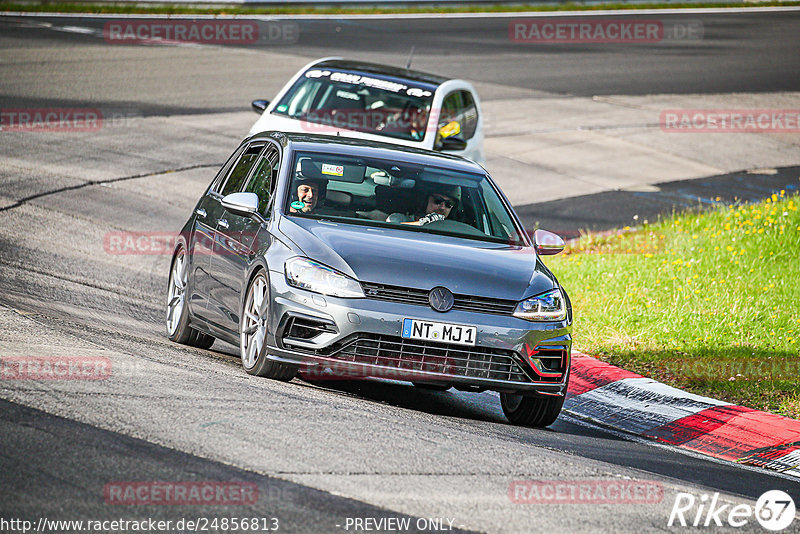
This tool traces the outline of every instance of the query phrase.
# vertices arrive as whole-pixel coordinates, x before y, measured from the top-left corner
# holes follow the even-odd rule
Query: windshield
[[[514,245],[526,245],[513,218],[486,175],[461,172],[441,167],[401,163],[380,159],[307,152],[297,152],[293,164],[294,170],[284,208],[286,214],[290,216],[321,218],[354,224],[402,229],[411,232],[425,232]]]
[[[424,138],[431,108],[434,86],[395,78],[387,78],[329,69],[312,69],[305,72],[274,108],[272,112],[308,122],[308,133],[332,133],[340,128],[376,134],[405,140],[420,141]]]

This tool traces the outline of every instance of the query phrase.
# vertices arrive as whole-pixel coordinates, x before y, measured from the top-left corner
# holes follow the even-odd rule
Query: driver
[[[295,188],[290,203],[290,213],[308,213],[313,211],[324,198],[327,191],[327,180],[302,177],[297,177],[294,181],[293,187]]]
[[[386,220],[387,222],[408,224],[421,226],[436,221],[446,220],[451,214],[453,209],[457,207],[461,199],[461,190],[460,186],[450,186],[443,184],[434,184],[427,189],[427,193],[424,198],[424,203],[418,211],[412,214],[394,213],[388,216]]]
[[[428,110],[418,105],[413,105],[408,109],[406,110],[403,117],[408,127],[408,132],[412,139],[416,141],[422,140],[425,136],[425,132],[428,120]]]

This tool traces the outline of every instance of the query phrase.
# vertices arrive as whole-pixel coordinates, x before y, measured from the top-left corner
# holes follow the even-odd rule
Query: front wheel
[[[297,368],[267,359],[266,341],[269,323],[270,300],[268,279],[264,271],[260,271],[253,278],[247,290],[243,312],[240,319],[240,350],[243,367],[250,374],[285,381],[291,380],[297,374]]]
[[[543,397],[528,397],[516,394],[501,393],[500,398],[503,411],[510,422],[516,425],[538,427],[546,427],[554,423],[560,413],[565,397],[561,396]]]

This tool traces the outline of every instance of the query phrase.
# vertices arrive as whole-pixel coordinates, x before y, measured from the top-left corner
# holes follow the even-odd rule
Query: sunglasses
[[[449,199],[436,195],[431,195],[431,199],[432,199],[434,204],[437,205],[442,204],[449,209],[451,209],[455,206],[455,202]]]

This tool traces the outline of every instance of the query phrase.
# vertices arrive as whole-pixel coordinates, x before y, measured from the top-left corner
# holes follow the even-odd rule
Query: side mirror
[[[269,104],[269,100],[255,100],[251,102],[252,110],[260,114],[264,112]]]
[[[467,145],[466,141],[459,137],[447,137],[442,139],[440,149],[442,151],[461,151],[466,149]]]
[[[565,247],[565,242],[561,237],[554,233],[540,229],[539,229],[534,232],[534,245],[536,252],[540,255],[554,255],[560,253]]]
[[[221,201],[222,206],[229,211],[235,214],[245,216],[250,216],[254,214],[258,211],[258,207],[259,201],[258,197],[255,193],[245,192],[227,194]]]

